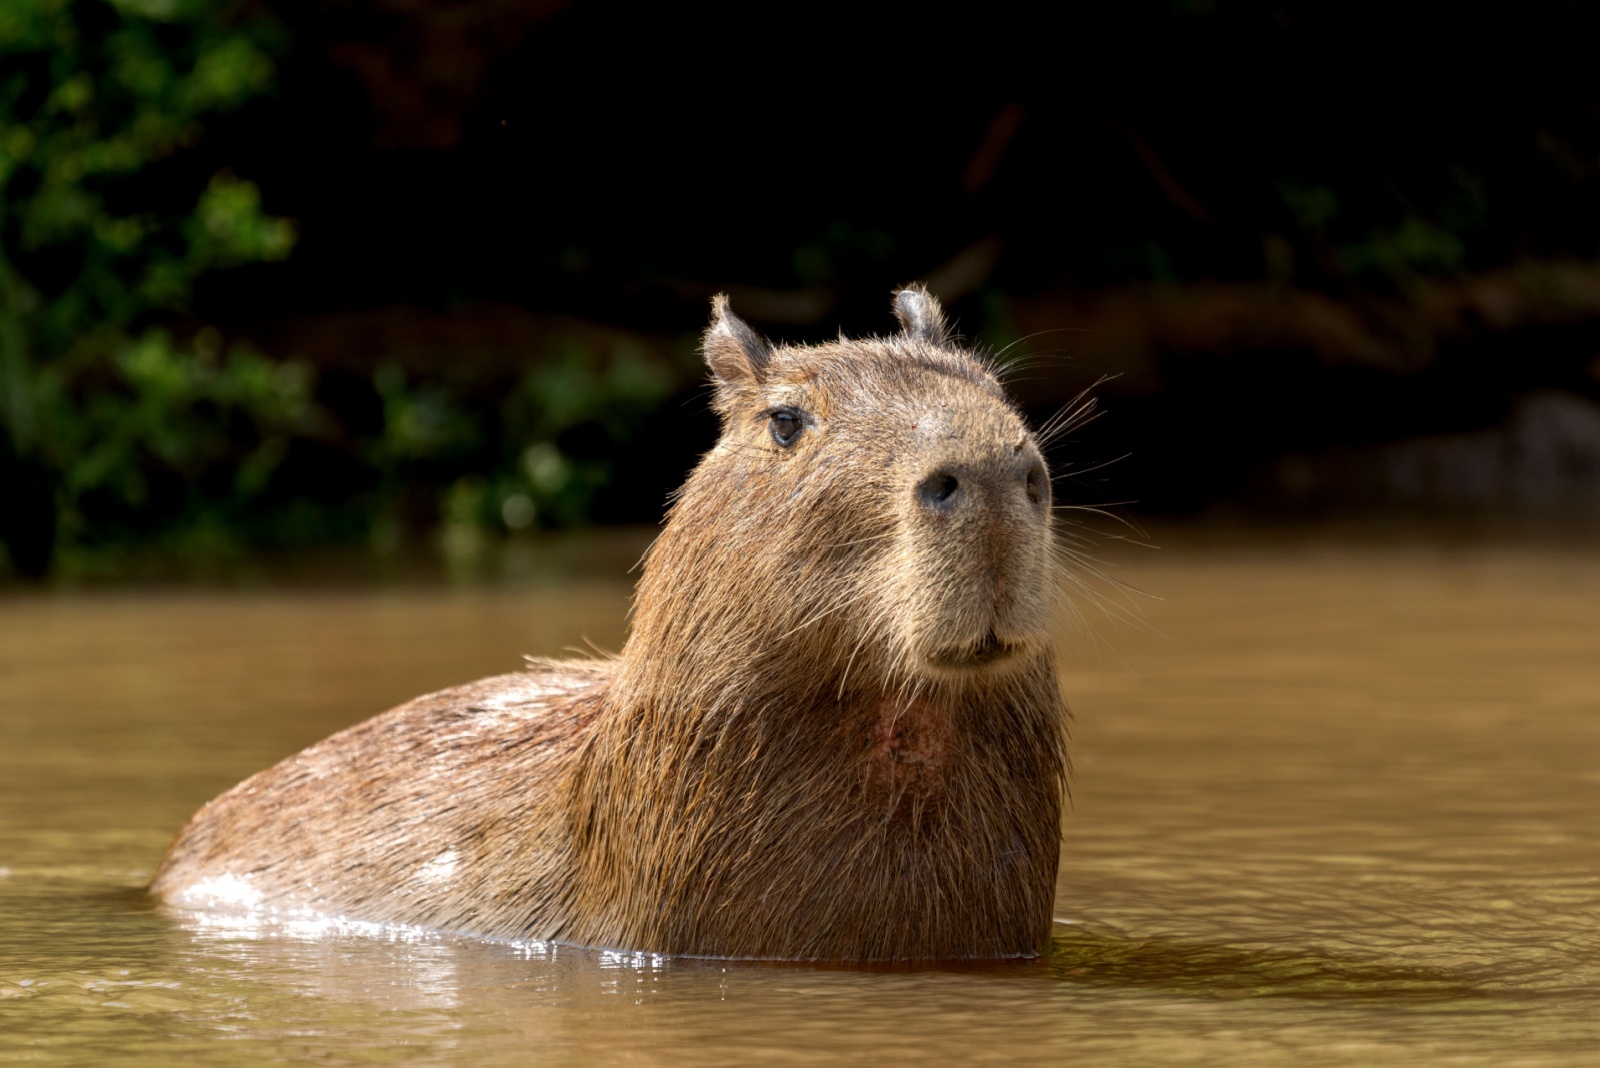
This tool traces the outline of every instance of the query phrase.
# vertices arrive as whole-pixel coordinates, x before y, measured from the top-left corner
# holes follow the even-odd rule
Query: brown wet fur
[[[252,907],[668,954],[857,961],[1019,957],[1041,952],[1049,940],[1065,768],[1065,715],[1048,638],[1055,592],[1048,479],[1034,439],[983,363],[948,339],[937,302],[916,286],[895,295],[900,334],[807,347],[770,346],[719,301],[704,343],[724,432],[684,485],[642,570],[628,642],[617,660],[554,662],[419,698],[309,748],[214,799],[191,820],[166,855],[151,890],[179,904],[217,905],[216,887],[245,888]],[[785,447],[772,437],[772,412],[794,412],[801,432]]]

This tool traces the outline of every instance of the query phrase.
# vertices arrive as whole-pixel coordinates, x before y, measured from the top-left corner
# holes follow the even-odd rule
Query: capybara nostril
[[[937,512],[950,512],[958,503],[961,486],[959,480],[948,468],[935,472],[921,481],[916,488],[916,495],[924,507]]]
[[[1025,477],[1026,492],[1030,501],[1036,504],[1048,503],[1050,496],[1050,490],[1049,481],[1042,463],[1035,461],[1029,468]]]

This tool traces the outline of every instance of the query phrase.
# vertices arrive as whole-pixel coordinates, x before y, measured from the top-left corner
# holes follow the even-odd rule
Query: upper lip
[[[1021,648],[1019,644],[1005,642],[992,632],[974,645],[952,646],[934,652],[927,657],[932,664],[944,667],[963,668],[984,666],[1002,661],[1016,654]]]

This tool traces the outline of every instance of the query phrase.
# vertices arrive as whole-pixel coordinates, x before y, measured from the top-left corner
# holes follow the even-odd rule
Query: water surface
[[[620,646],[629,585],[620,567],[565,581],[550,569],[515,584],[214,592],[13,592],[0,599],[0,1058],[23,1063],[227,1064],[283,1059],[329,1064],[1038,1063],[1075,1064],[1572,1064],[1600,1048],[1600,550],[1486,544],[1440,547],[1425,536],[1335,540],[1235,535],[1116,554],[1118,576],[1160,598],[1136,598],[1144,624],[1120,627],[1089,610],[1091,634],[1063,628],[1064,684],[1075,710],[1073,807],[1065,822],[1055,951],[1044,961],[965,967],[852,969],[703,962],[315,924],[266,925],[178,914],[153,905],[141,890],[171,836],[197,805],[246,775],[339,728],[414,695],[581,645]]]

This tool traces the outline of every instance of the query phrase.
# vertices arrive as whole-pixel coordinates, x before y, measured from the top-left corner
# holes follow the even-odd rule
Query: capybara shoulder
[[[1035,438],[983,361],[949,337],[938,302],[917,286],[894,295],[898,334],[812,346],[771,344],[717,301],[703,342],[723,434],[684,484],[642,569],[628,641],[615,662],[561,662],[427,696],[332,737],[239,785],[201,810],[174,844],[152,887],[166,899],[195,906],[276,909],[661,953],[796,959],[875,960],[1024,956],[1040,952],[1049,938],[1066,763],[1064,714],[1050,634],[1059,589],[1048,473]]]

